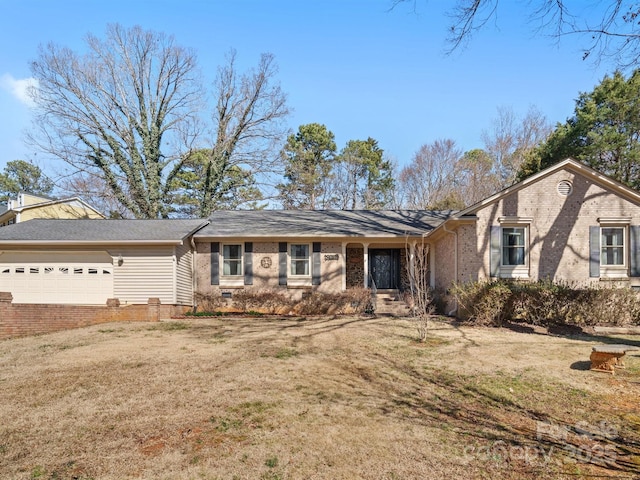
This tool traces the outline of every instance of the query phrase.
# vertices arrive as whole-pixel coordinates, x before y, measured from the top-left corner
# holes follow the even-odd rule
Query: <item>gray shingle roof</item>
[[[132,242],[178,242],[208,222],[202,219],[135,220],[91,220],[73,219],[67,220],[59,219],[53,220],[36,219],[0,228],[0,244],[14,242],[71,242],[112,243],[119,242],[123,243]]]
[[[455,212],[449,211],[403,210],[371,211],[361,210],[357,211],[325,210],[321,211],[297,210],[263,210],[249,211],[237,210],[235,211],[216,211],[210,218],[210,224],[196,233],[195,238],[236,237],[286,237],[290,236],[301,237],[401,237],[407,235],[420,235],[434,229]]]

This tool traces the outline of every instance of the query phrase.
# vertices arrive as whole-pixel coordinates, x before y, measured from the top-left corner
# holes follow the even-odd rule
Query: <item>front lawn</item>
[[[197,318],[161,323],[117,323],[0,342],[0,478],[89,479],[165,478],[170,479],[266,479],[571,478],[606,476],[629,479],[640,473],[640,351],[626,357],[627,368],[612,375],[588,370],[591,345],[608,341],[640,345],[639,337],[552,336],[504,329],[460,327],[441,320],[432,324],[426,344],[415,342],[415,326],[406,319],[345,317],[341,318]]]

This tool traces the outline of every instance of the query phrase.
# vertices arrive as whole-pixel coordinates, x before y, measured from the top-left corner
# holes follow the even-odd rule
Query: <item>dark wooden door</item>
[[[399,249],[370,249],[370,271],[371,277],[377,289],[398,289],[400,281],[400,274]]]

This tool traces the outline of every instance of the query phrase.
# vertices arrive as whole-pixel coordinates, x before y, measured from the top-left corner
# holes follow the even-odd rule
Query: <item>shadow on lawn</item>
[[[611,334],[616,336],[603,335],[589,332],[578,326],[572,325],[558,325],[550,326],[547,330],[543,327],[536,327],[528,325],[516,323],[508,323],[503,327],[513,331],[519,333],[547,336],[549,335],[571,339],[604,344],[623,344],[638,347],[640,347],[640,339],[618,338],[621,334]],[[626,337],[631,335],[622,335]]]
[[[385,415],[394,415],[425,426],[441,425],[469,439],[462,453],[480,461],[518,468],[523,472],[538,473],[559,467],[564,463],[588,463],[614,471],[637,475],[640,471],[640,434],[636,425],[622,429],[602,417],[598,410],[598,399],[592,400],[588,406],[577,390],[575,400],[581,409],[587,408],[588,418],[568,420],[566,416],[555,415],[543,406],[571,399],[572,392],[562,392],[564,386],[543,383],[527,385],[516,379],[497,377],[497,385],[491,383],[496,377],[468,376],[437,368],[421,371],[382,355],[377,355],[377,361],[385,364],[385,368],[409,377],[417,388],[411,392],[394,389],[394,383],[370,375],[368,381],[378,384],[378,391],[387,404],[383,409]],[[523,404],[530,395],[538,396],[537,407],[528,407]],[[566,394],[566,399],[557,397]]]
[[[466,440],[466,446],[459,456],[490,465],[516,467],[521,473],[536,476],[550,470],[560,473],[565,463],[591,464],[619,474],[640,475],[640,418],[627,419],[623,414],[616,415],[613,423],[601,412],[602,397],[592,397],[553,382],[536,382],[500,375],[464,375],[448,370],[443,360],[434,359],[434,367],[416,367],[412,363],[383,350],[356,350],[345,360],[339,361],[330,357],[323,359],[344,371],[345,377],[354,381],[334,386],[335,391],[308,401],[341,403],[348,407],[364,402],[380,410],[383,415],[392,416],[413,426],[438,427]],[[192,321],[188,329],[200,339],[209,335],[226,336],[241,341],[261,341],[285,337],[296,342],[343,329],[356,324],[365,324],[366,329],[374,329],[389,320],[368,317],[320,318],[251,318],[225,319],[215,323]],[[640,347],[640,341],[621,339],[580,332],[561,335],[571,339],[602,343],[622,343]],[[318,370],[318,383],[309,384],[309,389],[335,384],[330,371]],[[515,324],[512,329],[527,334],[549,335],[534,328]],[[451,325],[459,332],[467,347],[476,344],[454,321]],[[572,370],[588,370],[591,362],[579,361],[571,365]],[[566,407],[574,402],[580,414]],[[402,339],[407,336],[395,333]]]

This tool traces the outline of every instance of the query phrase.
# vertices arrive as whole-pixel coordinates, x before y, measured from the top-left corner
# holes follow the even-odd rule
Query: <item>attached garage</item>
[[[146,304],[150,298],[156,298],[164,305],[192,306],[194,288],[192,235],[209,222],[199,219],[141,220],[46,220],[36,219],[0,228],[0,292],[11,293],[13,303],[21,304],[52,304],[105,305],[108,299],[118,299],[121,305]]]
[[[14,302],[19,303],[105,304],[108,298],[113,298],[114,272],[112,257],[106,252],[40,252],[13,251],[0,254],[0,291],[12,292]]]

